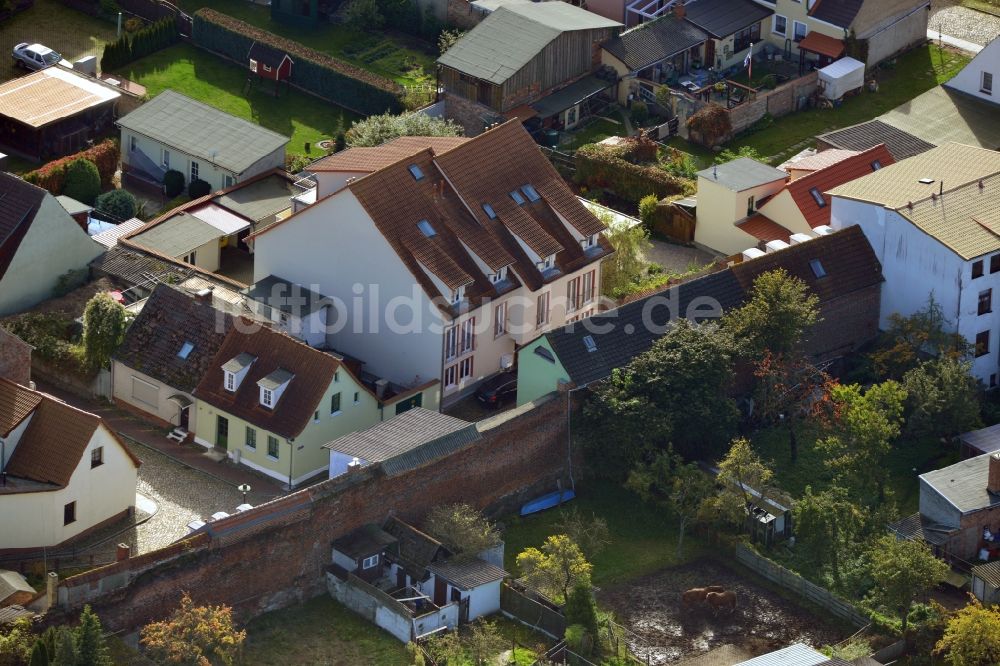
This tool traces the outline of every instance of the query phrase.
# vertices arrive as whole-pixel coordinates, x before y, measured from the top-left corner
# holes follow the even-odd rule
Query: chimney
[[[683,20],[686,15],[686,11],[684,6],[685,0],[677,0],[677,4],[674,6],[673,11],[674,15],[677,20]]]
[[[130,555],[130,546],[124,543],[119,543],[116,547],[116,562],[123,561],[129,559]]]
[[[358,458],[354,458],[347,466],[347,473],[351,474],[359,472],[362,468],[361,462]]]
[[[375,382],[375,390],[376,396],[380,401],[384,397],[389,384],[388,380],[384,379],[380,379]]]
[[[59,577],[56,572],[48,572],[46,579],[46,598],[45,602],[47,610],[55,605],[57,601]]]
[[[205,303],[212,304],[212,300],[214,288],[214,286],[210,286],[206,288],[199,290],[195,295],[196,300]]]
[[[989,493],[1000,494],[1000,452],[995,452],[989,456],[989,468],[987,489]]]

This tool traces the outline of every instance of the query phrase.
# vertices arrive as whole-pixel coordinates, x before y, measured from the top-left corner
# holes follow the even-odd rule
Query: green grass
[[[324,594],[300,605],[265,614],[251,621],[246,628],[248,636],[244,648],[243,663],[263,666],[293,664],[367,664],[373,666],[397,666],[410,663],[404,645],[389,634]]]
[[[821,430],[806,426],[797,431],[798,449],[798,460],[793,464],[790,459],[787,429],[775,428],[760,431],[751,437],[753,447],[764,460],[770,461],[778,487],[795,498],[803,495],[806,485],[817,491],[829,486],[833,478],[825,466],[823,454],[816,449],[815,441],[824,435]],[[889,474],[887,486],[896,502],[902,517],[918,511],[919,495],[918,474],[952,464],[956,455],[952,449],[943,447],[938,441],[931,439],[915,440],[904,438],[890,453],[886,461]]]
[[[19,73],[14,66],[10,54],[14,46],[21,42],[39,42],[61,53],[65,59],[72,61],[88,55],[101,56],[104,44],[115,39],[117,27],[110,22],[95,18],[70,8],[54,0],[36,0],[33,7],[17,14],[3,24],[0,34],[0,81],[5,81]]]
[[[127,65],[121,72],[124,77],[145,86],[150,97],[166,89],[173,89],[228,113],[261,125],[293,139],[287,149],[290,154],[305,154],[304,145],[307,141],[313,146],[322,138],[332,138],[338,131],[346,130],[357,116],[348,111],[297,91],[282,89],[280,97],[274,98],[272,88],[266,83],[256,86],[249,95],[242,94],[246,78],[244,70],[210,54],[185,44],[179,44]],[[323,153],[314,147],[311,154],[318,157]]]
[[[189,13],[206,6],[239,19],[250,24],[384,76],[404,85],[433,83],[437,51],[436,46],[409,36],[362,32],[342,24],[323,23],[310,30],[271,21],[269,8],[242,0],[182,0],[178,4]]]
[[[795,113],[777,119],[767,128],[736,140],[726,147],[736,150],[744,145],[753,147],[775,164],[812,145],[816,135],[869,120],[889,111],[953,77],[971,58],[955,51],[929,45],[915,49],[900,57],[894,66],[883,67],[876,75],[880,85],[879,93],[864,92],[843,102],[840,107],[833,109],[813,109]],[[681,139],[677,139],[671,145],[697,155],[698,148]]]
[[[1000,0],[962,0],[961,2],[962,6],[975,10],[991,14],[996,16],[1000,16]]]
[[[516,572],[516,556],[526,548],[540,546],[548,536],[558,533],[557,525],[565,512],[575,507],[583,516],[595,515],[606,519],[610,534],[610,544],[593,559],[593,582],[599,586],[614,585],[668,567],[679,565],[694,558],[700,552],[700,544],[690,533],[685,536],[685,549],[682,558],[678,559],[675,552],[677,533],[676,523],[658,510],[645,504],[633,493],[612,483],[600,481],[589,481],[577,484],[577,499],[564,507],[525,517],[514,515],[504,518],[505,564],[508,571]]]

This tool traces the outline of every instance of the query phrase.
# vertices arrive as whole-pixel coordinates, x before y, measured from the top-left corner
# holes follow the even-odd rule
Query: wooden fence
[[[505,582],[501,588],[501,610],[504,614],[545,634],[557,640],[561,640],[565,634],[566,624],[565,617],[560,613],[518,591]]]
[[[538,146],[544,155],[545,155],[564,178],[571,179],[576,171],[576,164],[574,155],[570,153],[562,152],[546,146]]]
[[[736,558],[740,563],[774,583],[797,594],[805,600],[823,608],[833,615],[858,627],[863,627],[869,623],[869,618],[854,606],[840,599],[827,590],[808,581],[799,575],[741,545],[736,548]]]

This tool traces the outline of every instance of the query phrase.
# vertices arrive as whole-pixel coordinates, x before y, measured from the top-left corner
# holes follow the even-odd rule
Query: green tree
[[[338,132],[335,137],[333,152],[336,153],[344,150],[347,146],[345,132]]]
[[[864,510],[849,497],[847,490],[838,486],[832,486],[817,493],[807,486],[803,496],[796,502],[794,511],[797,541],[808,555],[811,562],[820,570],[829,569],[836,587],[841,586],[841,559],[844,553],[850,552],[863,528],[865,521]]]
[[[764,423],[782,423],[788,431],[791,463],[795,463],[798,457],[797,426],[807,420],[816,421],[825,415],[830,399],[830,390],[834,381],[822,370],[817,367],[800,353],[775,354],[766,349],[754,363],[754,375],[756,379],[754,390],[754,417]]]
[[[211,185],[206,181],[199,179],[193,179],[188,185],[188,196],[192,199],[196,199],[208,195],[211,191]]]
[[[41,639],[35,640],[35,642],[31,650],[28,666],[49,666],[49,654],[45,644]]]
[[[943,636],[936,645],[935,654],[943,657],[949,666],[991,666],[1000,663],[1000,609],[994,606],[984,607],[977,599],[972,599],[968,605],[954,613],[947,622]]]
[[[626,367],[615,369],[610,378],[596,386],[584,406],[581,420],[580,439],[594,468],[603,474],[623,480],[636,464],[647,460],[657,451],[664,451],[672,442],[674,451],[688,460],[712,457],[735,432],[738,412],[734,402],[726,393],[732,379],[732,341],[714,324],[693,324],[681,318],[647,351],[633,359]]]
[[[601,216],[606,225],[604,236],[615,249],[615,253],[602,264],[603,278],[602,294],[614,298],[619,298],[627,294],[628,290],[641,281],[649,266],[646,255],[652,244],[649,239],[649,233],[644,225],[629,225],[613,222],[609,216]]]
[[[440,54],[442,55],[446,52],[466,34],[465,31],[457,29],[443,29],[438,36],[437,42]]]
[[[557,533],[565,534],[578,544],[587,558],[592,558],[605,549],[610,542],[610,534],[606,520],[593,513],[588,517],[582,514],[575,506],[567,511],[563,511],[560,520],[555,523]]]
[[[863,391],[859,385],[837,385],[830,390],[833,407],[833,433],[817,442],[817,446],[828,456],[825,462],[844,486],[852,490],[854,498],[859,501],[877,500],[881,504],[885,499],[885,487],[888,471],[884,462],[901,430],[906,390],[897,382],[889,380]],[[870,495],[873,488],[877,491],[877,496]]]
[[[499,544],[501,540],[500,534],[495,525],[491,522],[479,511],[467,503],[459,503],[434,507],[428,514],[425,525],[426,531],[439,540],[459,559],[474,559],[478,554]]]
[[[74,632],[67,627],[60,627],[57,632],[55,638],[55,646],[53,664],[56,666],[76,666],[77,662],[77,655]]]
[[[676,548],[676,557],[680,558],[683,551],[683,540],[688,526],[697,518],[704,503],[713,494],[714,486],[710,478],[693,463],[685,463],[680,457],[671,451],[657,453],[650,463],[637,466],[630,474],[626,485],[642,497],[644,501],[657,505],[674,516],[678,522],[678,534]]]
[[[907,629],[907,618],[915,600],[933,587],[945,577],[949,566],[936,557],[923,542],[897,539],[894,535],[886,535],[876,540],[867,552],[869,572],[874,584],[871,594],[874,601],[897,613],[901,620],[903,631]]]
[[[463,663],[465,656],[465,650],[457,631],[444,631],[436,634],[427,641],[427,650],[432,659],[437,663],[447,666],[460,665]]]
[[[65,182],[63,190],[64,195],[88,205],[92,205],[101,190],[101,182],[99,170],[93,161],[83,158],[79,158],[69,163],[66,168]]]
[[[946,318],[941,307],[932,294],[925,307],[906,317],[896,313],[889,316],[889,324],[885,332],[881,335],[876,349],[870,356],[876,375],[881,379],[902,379],[907,372],[917,367],[923,358],[930,356],[947,356],[959,360],[966,359],[972,350],[969,344],[960,334],[944,330],[951,325]]]
[[[115,189],[108,192],[98,195],[95,201],[95,207],[97,211],[104,213],[119,221],[123,221],[128,220],[135,216],[137,208],[137,202],[135,196],[123,189]]]
[[[86,359],[93,369],[109,367],[111,356],[122,343],[128,324],[127,314],[124,308],[105,292],[100,292],[90,299],[85,307],[83,321],[83,342]]]
[[[163,181],[164,194],[169,198],[174,198],[183,193],[185,181],[184,174],[179,171],[171,169],[164,174]]]
[[[592,567],[577,544],[565,535],[553,535],[548,537],[540,548],[529,547],[520,553],[516,559],[517,567],[531,585],[558,604],[565,601],[570,589],[581,582],[589,585]]]
[[[449,119],[436,118],[417,112],[408,112],[400,115],[386,114],[376,115],[354,122],[346,134],[347,145],[353,147],[373,147],[402,136],[462,136],[463,130],[461,126]]]
[[[749,359],[759,358],[766,349],[776,354],[788,354],[799,349],[808,330],[819,318],[818,297],[811,293],[805,282],[781,269],[760,274],[754,281],[748,303],[725,314],[724,325],[734,339],[740,343],[740,350]]]
[[[196,606],[186,592],[182,596],[179,606],[170,619],[149,624],[142,628],[140,643],[155,661],[196,666],[212,663],[220,663],[226,666],[232,666],[246,636],[246,632],[235,628],[230,606]]]
[[[593,594],[592,587],[584,581],[577,581],[568,594],[564,610],[567,625],[582,625],[590,635],[594,644],[597,645],[599,638],[599,629],[597,607]]]
[[[906,429],[908,434],[916,436],[949,437],[981,427],[980,406],[978,398],[978,383],[971,373],[971,363],[949,356],[943,356],[923,363],[905,374],[902,382],[907,392],[906,413]]]
[[[105,642],[102,626],[97,614],[93,612],[89,605],[85,605],[80,618],[80,623],[75,632],[75,639],[77,666],[114,666]]]
[[[729,451],[718,465],[719,472],[717,478],[719,488],[716,494],[705,502],[703,509],[706,513],[729,524],[743,526],[750,515],[752,505],[761,499],[773,497],[777,492],[772,483],[774,474],[772,469],[754,452],[748,440],[741,438],[733,440]]]
[[[480,617],[471,625],[467,641],[467,650],[475,666],[482,666],[493,663],[498,655],[508,644],[501,634],[495,622]]]
[[[20,618],[12,624],[0,628],[0,666],[21,666],[29,660],[35,639],[32,633],[30,621],[26,618]]]
[[[715,160],[715,164],[721,164],[741,158],[747,158],[755,160],[759,162],[767,162],[766,158],[760,154],[758,150],[752,146],[747,146],[741,147],[735,151],[728,148],[721,151],[717,156]]]

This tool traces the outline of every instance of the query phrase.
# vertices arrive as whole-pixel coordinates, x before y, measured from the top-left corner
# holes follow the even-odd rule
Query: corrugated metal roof
[[[880,120],[873,120],[816,136],[818,140],[838,148],[859,151],[868,149],[884,143],[896,161],[899,161],[926,152],[936,145]]]
[[[128,220],[92,236],[93,240],[108,248],[114,247],[118,243],[118,239],[139,229],[146,223],[137,218],[132,218]]]
[[[1000,505],[1000,496],[989,493],[987,487],[989,472],[989,461],[992,454],[986,454],[962,461],[941,469],[928,472],[919,476],[926,483],[963,513],[967,513],[986,508]]]
[[[561,112],[584,101],[589,98],[614,85],[614,81],[609,81],[593,75],[589,75],[569,85],[534,102],[531,106],[543,119]]]
[[[631,70],[639,70],[706,42],[707,34],[696,26],[686,21],[679,21],[671,15],[666,15],[655,20],[643,23],[625,32],[603,44],[602,48],[620,60]]]
[[[735,192],[741,192],[765,184],[788,179],[788,173],[752,159],[743,157],[699,171],[697,175],[701,178],[717,183]]]
[[[935,523],[925,518],[920,513],[915,513],[887,526],[901,538],[925,541],[930,544],[943,545],[947,540],[948,535],[958,531],[957,529]]]
[[[977,450],[982,454],[994,452],[1000,450],[1000,424],[996,424],[988,427],[964,433],[959,436],[960,441],[965,445]]]
[[[204,159],[236,174],[241,173],[263,158],[287,144],[291,139],[263,127],[216,109],[172,90],[166,90],[119,120],[120,126],[148,137],[184,153]]]
[[[565,2],[542,2],[538,3],[518,3],[500,6],[454,45],[438,59],[438,63],[473,77],[496,84],[501,84],[532,60],[548,44],[562,33],[577,30],[612,28],[622,25]]]
[[[0,86],[0,114],[34,128],[38,128],[59,120],[70,117],[89,108],[112,102],[122,95],[108,86],[59,66],[54,66],[8,81]]]
[[[686,19],[717,38],[724,38],[773,14],[774,10],[762,6],[751,0],[701,0],[697,2],[687,3],[685,7]]]
[[[830,663],[829,657],[810,647],[800,643],[796,643],[787,647],[740,663],[734,666],[818,666]]]
[[[464,561],[456,561],[452,560],[430,564],[427,569],[461,589],[468,590],[506,578],[509,574],[503,569],[481,559],[476,558]]]
[[[973,575],[983,580],[994,587],[1000,587],[1000,559],[994,561],[972,567],[971,572]]]

